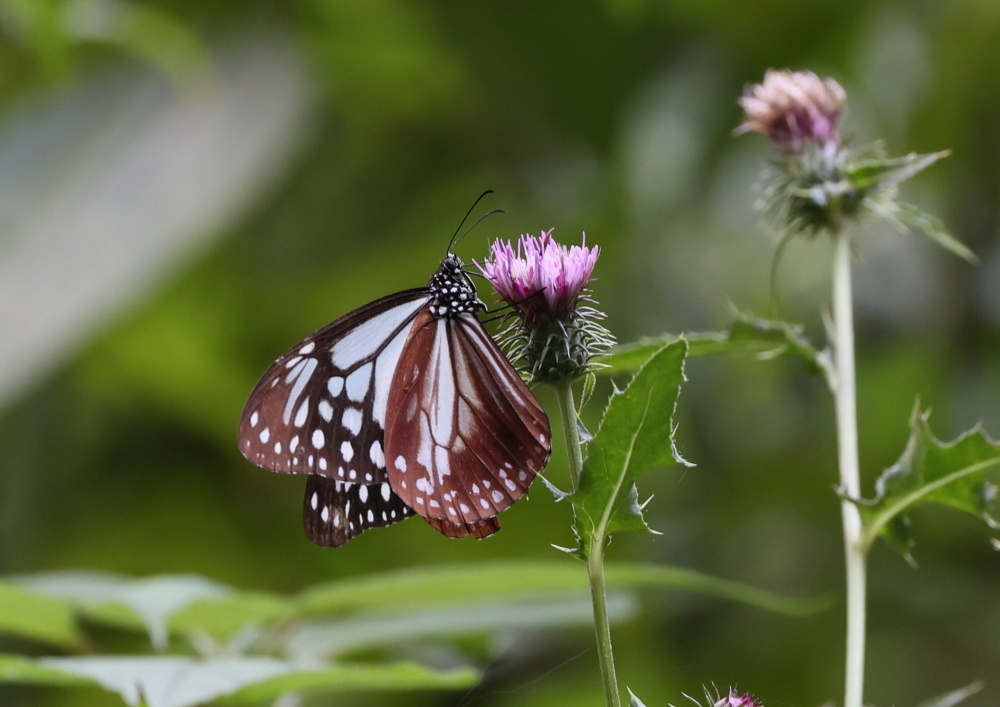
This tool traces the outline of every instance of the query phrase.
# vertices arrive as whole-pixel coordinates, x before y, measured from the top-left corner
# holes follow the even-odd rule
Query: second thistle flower
[[[515,248],[510,242],[499,240],[491,245],[491,258],[478,266],[492,283],[497,295],[513,308],[514,313],[503,340],[510,346],[513,360],[528,371],[534,381],[553,382],[580,377],[593,367],[592,359],[606,351],[614,342],[612,335],[598,322],[605,314],[594,308],[588,284],[599,254],[598,247],[588,248],[584,242],[579,246],[564,246],[553,240],[551,229],[539,236],[521,235]]]

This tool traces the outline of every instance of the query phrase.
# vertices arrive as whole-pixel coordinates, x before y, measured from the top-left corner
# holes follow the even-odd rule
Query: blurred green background
[[[569,510],[541,487],[503,516],[504,532],[483,542],[446,540],[418,521],[368,533],[336,552],[313,547],[300,530],[301,479],[274,475],[246,463],[234,445],[239,412],[259,374],[286,347],[345,311],[391,291],[422,285],[437,265],[462,214],[484,188],[498,191],[486,204],[507,210],[479,225],[457,250],[465,260],[484,257],[489,239],[556,227],[556,237],[601,245],[595,292],[621,342],[652,333],[724,329],[730,307],[768,314],[768,272],[775,244],[754,208],[756,175],[770,154],[760,136],[731,139],[741,88],[775,66],[834,75],[849,91],[847,127],[858,144],[882,139],[890,155],[952,148],[954,155],[904,187],[903,197],[944,219],[983,259],[975,269],[913,235],[872,227],[863,236],[856,273],[862,464],[869,482],[900,455],[914,398],[933,409],[932,426],[945,439],[976,424],[1000,436],[1000,253],[996,247],[1000,175],[1000,5],[993,0],[849,0],[842,3],[615,0],[574,2],[222,1],[3,0],[0,17],[0,572],[86,567],[138,575],[191,571],[243,587],[292,592],[311,582],[431,563],[555,556],[550,544],[570,545]],[[681,451],[697,468],[647,476],[641,492],[655,494],[648,520],[663,536],[618,536],[608,556],[684,566],[797,596],[842,592],[842,562],[831,399],[796,361],[692,360],[678,415]],[[916,518],[917,570],[882,546],[872,556],[867,699],[871,704],[905,706],[985,677],[988,688],[967,705],[1000,704],[1000,560],[981,524],[954,512],[929,510]],[[620,677],[649,705],[677,704],[709,682],[752,690],[770,707],[816,705],[841,696],[843,607],[802,620],[692,595],[642,593],[640,615],[614,630]],[[486,680],[472,693],[347,697],[318,705],[598,705],[601,695],[591,631],[583,629],[499,641],[485,654]],[[828,287],[826,243],[793,244],[780,270],[785,318],[802,322],[821,344]],[[116,699],[98,692],[2,688],[2,705],[114,705]],[[558,452],[548,474],[557,484],[565,482],[564,455]]]

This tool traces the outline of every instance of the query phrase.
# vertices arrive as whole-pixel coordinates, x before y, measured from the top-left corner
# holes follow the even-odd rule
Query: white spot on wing
[[[429,494],[433,492],[434,488],[428,479],[423,477],[418,479],[415,485],[418,490],[424,493]]]
[[[309,398],[305,398],[297,411],[293,424],[297,427],[302,427],[305,423],[308,416]]]
[[[319,401],[318,408],[319,415],[327,422],[331,421],[333,414],[333,408],[329,401],[325,400]]]
[[[384,501],[388,502],[390,498],[391,490],[389,483],[381,483],[381,495]]]
[[[373,368],[372,364],[369,363],[362,366],[349,375],[345,382],[345,388],[347,396],[351,401],[360,402],[364,400],[370,386],[371,376]]]
[[[385,465],[383,450],[379,441],[375,440],[371,446],[369,455],[372,462],[376,467],[382,469]]]
[[[315,342],[310,342],[299,349],[298,353],[302,355],[306,355],[312,353],[315,349]]]
[[[259,420],[259,415],[256,410],[250,417],[250,425],[253,429],[258,424]]]
[[[270,433],[269,428],[265,428],[259,433],[259,438],[262,444],[266,444],[270,437]]]
[[[504,500],[504,494],[498,490],[494,490],[491,495],[492,499],[493,499],[494,503],[501,504]]]
[[[407,472],[407,466],[406,459],[402,456],[397,456],[394,462],[394,465],[396,469],[403,473]]]
[[[348,440],[344,440],[340,446],[340,451],[343,458],[345,462],[350,462],[354,455],[354,450],[352,445]]]
[[[318,496],[317,492],[314,492],[311,497],[310,502],[310,507],[315,511],[318,506]]]
[[[321,449],[325,444],[325,435],[322,430],[317,428],[313,432],[311,438],[312,445],[317,449]]]
[[[368,496],[368,487],[365,485],[361,485],[358,490],[358,495],[359,499],[362,503],[367,502]]]
[[[350,431],[355,436],[359,434],[362,426],[363,419],[361,411],[355,408],[347,408],[343,414],[341,422],[342,426]]]

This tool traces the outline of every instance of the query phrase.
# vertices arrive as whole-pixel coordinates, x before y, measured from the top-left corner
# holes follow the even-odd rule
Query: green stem
[[[858,454],[851,269],[851,246],[849,237],[842,231],[834,234],[833,296],[835,375],[831,385],[835,401],[841,490],[843,495],[841,504],[845,552],[847,601],[847,627],[844,707],[862,707],[864,674],[866,629],[866,555],[863,524],[856,504],[849,499],[860,499],[860,478]]]
[[[583,452],[573,391],[571,381],[562,381],[554,386],[557,395],[564,438],[567,446],[569,467],[571,477],[572,491],[577,492],[579,485],[579,481],[583,466]]]
[[[614,663],[609,619],[607,608],[604,561],[605,538],[601,536],[588,540],[581,537],[582,549],[588,552],[587,565],[593,608],[600,669],[607,707],[621,707],[620,697]],[[571,381],[563,381],[555,386],[568,453],[573,492],[577,491],[583,468],[583,453]]]

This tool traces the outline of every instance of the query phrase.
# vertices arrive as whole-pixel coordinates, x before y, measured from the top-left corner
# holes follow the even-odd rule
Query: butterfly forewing
[[[239,432],[239,447],[247,460],[277,472],[318,474],[347,482],[375,484],[386,481],[383,434],[390,382],[413,319],[429,299],[426,289],[414,289],[387,296],[351,312],[304,339],[276,360],[260,380],[243,410]]]
[[[307,480],[303,515],[306,534],[312,542],[325,547],[338,547],[369,528],[389,526],[414,514],[391,489],[388,482],[373,485],[347,483],[319,475],[310,475]]]
[[[395,492],[420,515],[461,524],[473,524],[491,519],[524,495],[535,475],[544,467],[551,449],[549,424],[543,410],[475,316],[469,314],[437,319],[426,310],[419,313],[400,356],[390,393],[386,422],[386,446],[389,480]]]

